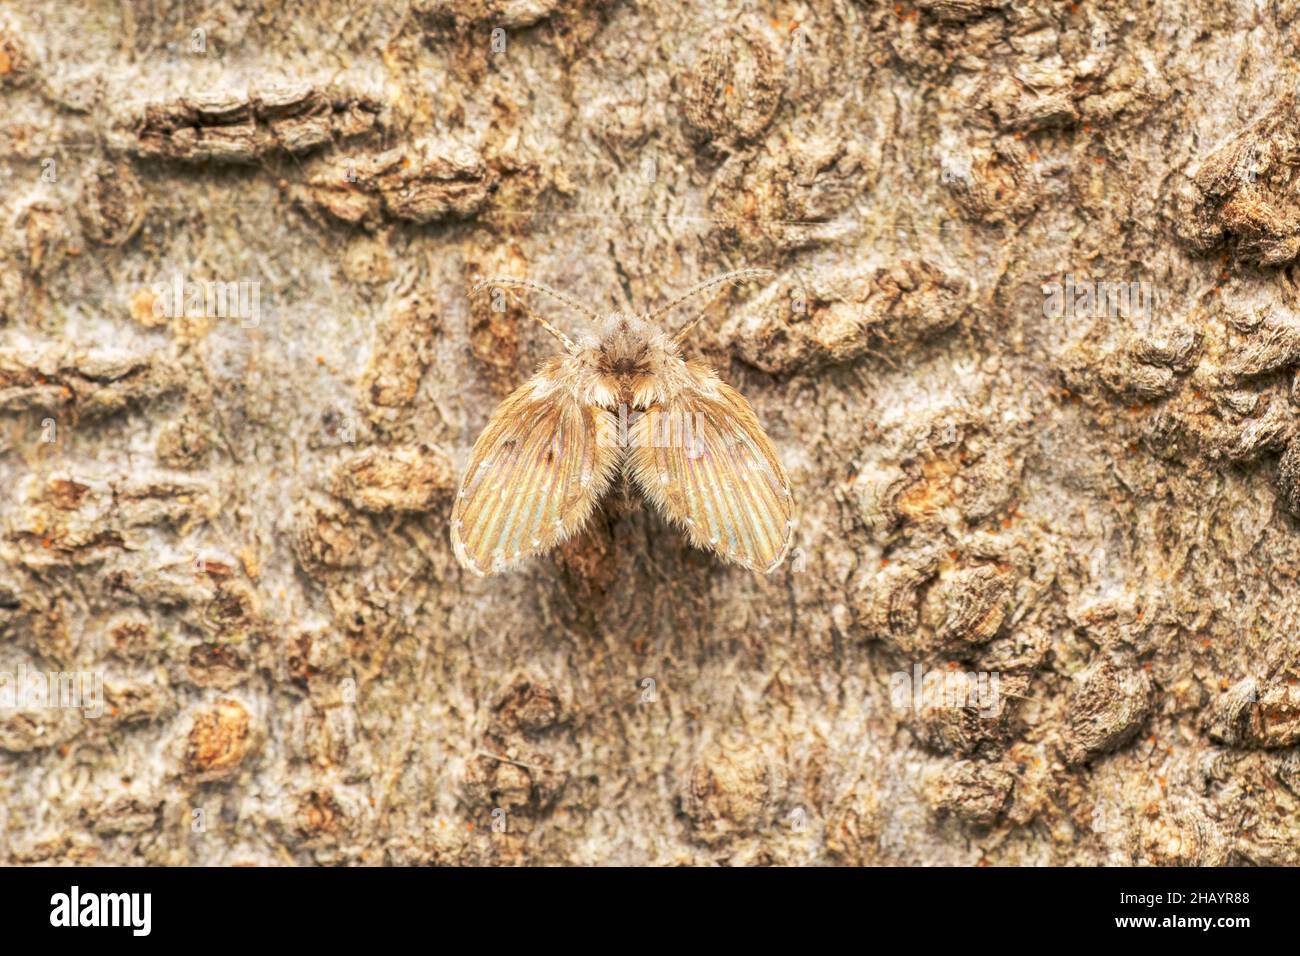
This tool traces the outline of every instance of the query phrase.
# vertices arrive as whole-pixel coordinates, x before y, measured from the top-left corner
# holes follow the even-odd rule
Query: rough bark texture
[[[1300,307],[1292,271],[1300,244],[1294,0],[1059,3],[970,0],[669,3],[664,0],[417,0],[400,4],[96,3],[0,2],[0,477],[0,671],[85,672],[103,677],[104,714],[16,697],[0,709],[0,862],[193,863],[1296,864],[1300,790],[1300,439]],[[475,275],[527,275],[605,309],[653,306],[710,273],[761,264],[777,274],[729,294],[691,343],[752,401],[789,470],[800,514],[793,560],[767,578],[719,565],[626,493],[614,494],[588,532],[516,575],[478,580],[456,566],[446,523],[457,474],[493,408],[556,344],[520,311],[467,300]],[[256,308],[176,308],[176,280],[256,283]],[[998,702],[914,694],[918,672],[996,678]],[[585,320],[533,303],[570,332]]]

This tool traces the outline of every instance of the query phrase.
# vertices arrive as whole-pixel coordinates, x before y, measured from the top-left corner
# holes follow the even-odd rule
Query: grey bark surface
[[[1295,2],[1016,3],[994,0],[678,4],[648,0],[420,0],[392,5],[6,2],[0,14],[0,672],[90,673],[103,680],[104,713],[15,699],[0,708],[0,861],[126,864],[1296,864],[1300,791],[1300,526],[1300,310],[1293,270],[1300,243]],[[447,536],[451,499],[473,442],[497,403],[557,347],[521,310],[468,299],[478,275],[539,279],[601,309],[651,308],[713,273],[749,265],[775,270],[718,303],[687,346],[750,399],[786,465],[797,501],[796,551],[776,573],[758,577],[695,550],[626,488],[612,494],[587,531],[516,574],[478,579],[457,566]],[[916,673],[997,676],[997,708],[898,693]],[[257,309],[175,309],[167,289],[184,282],[255,283]],[[1067,283],[1139,283],[1151,299],[1096,303],[1055,298]],[[536,300],[530,305],[572,335],[587,321]]]

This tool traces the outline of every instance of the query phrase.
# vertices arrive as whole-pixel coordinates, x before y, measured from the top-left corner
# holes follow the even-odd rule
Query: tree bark
[[[371,5],[324,0],[292,9],[230,0],[205,6],[0,1],[0,483],[0,861],[119,864],[1296,864],[1300,744],[1300,533],[1300,319],[1292,268],[1300,247],[1294,3],[1073,4],[995,0],[681,4],[652,0],[429,0]],[[650,309],[711,274],[753,265],[775,272],[727,293],[687,344],[751,401],[790,474],[799,518],[790,560],[759,576],[693,549],[630,488],[616,487],[585,532],[515,573],[478,579],[456,564],[447,519],[471,445],[497,404],[558,346],[521,308],[468,297],[476,277],[507,274],[546,282],[601,311]],[[588,320],[538,298],[528,305],[573,337]]]

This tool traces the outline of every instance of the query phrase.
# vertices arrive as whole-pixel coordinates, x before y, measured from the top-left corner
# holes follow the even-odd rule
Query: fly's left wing
[[[570,396],[551,393],[540,399],[536,376],[502,401],[476,443],[451,512],[451,537],[454,553],[462,565],[478,576],[499,572],[523,558],[549,550],[584,525],[615,472],[620,456],[609,411],[581,405]]]
[[[793,501],[787,477],[769,438],[765,435],[750,404],[734,389],[711,376],[707,390],[686,389],[670,404],[651,408],[629,428],[630,447],[625,467],[645,495],[669,518],[684,529],[693,544],[750,569],[768,574],[782,562],[791,544]]]

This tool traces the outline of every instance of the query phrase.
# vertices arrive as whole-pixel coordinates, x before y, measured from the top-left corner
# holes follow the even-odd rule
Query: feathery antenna
[[[476,282],[469,292],[472,298],[491,288],[512,289],[526,289],[544,294],[595,321],[599,321],[601,317],[592,309],[542,283],[529,280],[510,277],[489,277]],[[549,333],[562,343],[567,352],[574,355],[578,350],[576,344],[567,336],[529,308],[521,299],[514,295],[513,300],[528,316],[539,324]]]
[[[485,288],[495,286],[526,289],[544,294],[593,320],[599,322],[603,317],[593,309],[542,283],[531,280],[511,277],[490,277],[481,280],[473,286],[472,294],[476,294]]]
[[[772,275],[771,270],[760,268],[751,268],[732,271],[715,276],[700,283],[648,315],[646,320],[653,322],[697,296],[712,291],[714,295],[697,315],[684,325],[674,337],[674,344],[679,344],[691,330],[703,317],[708,308],[717,300],[725,286],[748,279]]]

